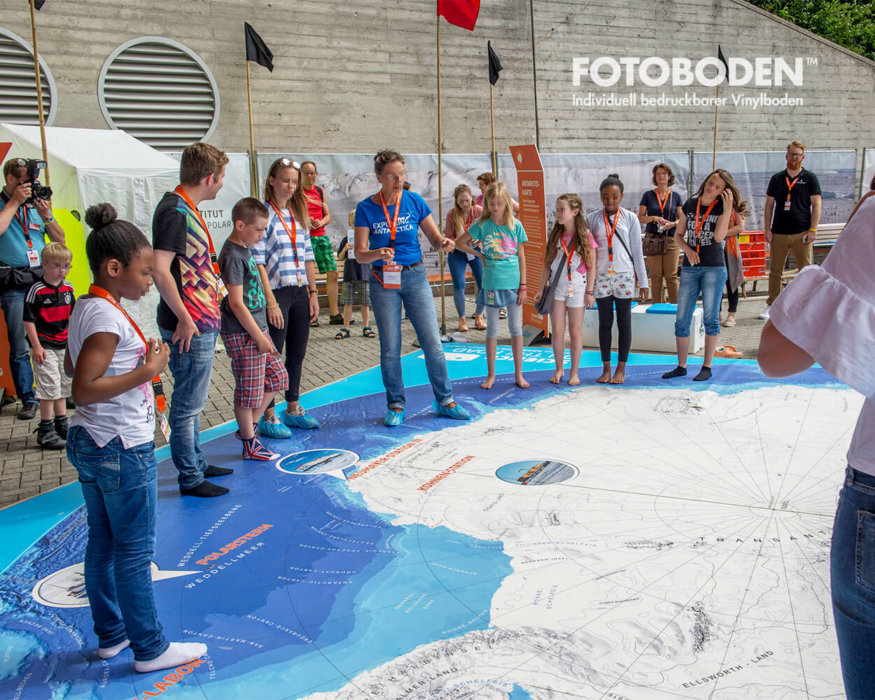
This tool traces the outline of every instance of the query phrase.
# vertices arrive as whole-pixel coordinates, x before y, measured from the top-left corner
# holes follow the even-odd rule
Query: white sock
[[[207,645],[200,643],[170,643],[168,649],[159,656],[149,661],[135,661],[134,667],[137,672],[144,673],[184,665],[199,658],[207,653]]]
[[[114,657],[130,645],[130,641],[126,639],[121,642],[113,646],[105,648],[98,648],[97,653],[99,658],[106,660]]]

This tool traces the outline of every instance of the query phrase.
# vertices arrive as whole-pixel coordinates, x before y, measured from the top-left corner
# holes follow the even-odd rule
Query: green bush
[[[753,4],[778,16],[870,59],[875,60],[875,2],[870,0],[748,0]]]

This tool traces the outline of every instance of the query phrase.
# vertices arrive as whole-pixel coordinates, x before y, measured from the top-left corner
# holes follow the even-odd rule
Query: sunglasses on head
[[[278,163],[284,167],[294,167],[295,169],[299,169],[300,165],[297,161],[291,160],[288,158],[281,158]]]

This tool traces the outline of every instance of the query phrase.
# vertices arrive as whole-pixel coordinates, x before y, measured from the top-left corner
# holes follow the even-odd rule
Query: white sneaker
[[[764,310],[758,316],[759,319],[764,320],[768,320],[770,316],[770,306],[766,306]]]

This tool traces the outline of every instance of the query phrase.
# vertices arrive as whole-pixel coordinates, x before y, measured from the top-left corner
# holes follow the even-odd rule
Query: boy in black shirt
[[[288,385],[288,375],[269,336],[266,313],[266,301],[261,279],[251,249],[263,236],[268,223],[268,209],[255,198],[243,198],[232,209],[233,232],[223,246],[218,260],[221,274],[229,293],[221,302],[221,337],[231,360],[231,367],[235,380],[234,409],[243,446],[243,459],[266,461],[277,459],[279,455],[265,448],[255,435],[256,425],[262,418],[265,409],[278,391],[286,389]]]
[[[62,243],[52,242],[43,247],[40,260],[45,271],[42,279],[31,286],[25,298],[23,317],[25,332],[31,348],[31,354],[36,384],[36,394],[40,407],[40,423],[36,431],[38,444],[47,449],[64,449],[68,427],[66,412],[66,397],[71,395],[71,382],[64,370],[64,357],[66,349],[69,320],[75,301],[73,287],[64,279],[70,268],[72,252]]]
[[[813,244],[816,234],[821,212],[821,188],[816,174],[802,168],[805,148],[800,141],[792,141],[787,148],[786,159],[787,165],[786,169],[773,175],[768,186],[764,217],[764,233],[766,242],[770,245],[770,261],[769,288],[766,309],[760,314],[759,319],[768,319],[769,308],[782,290],[782,275],[788,254],[792,251],[799,270],[811,264]]]

